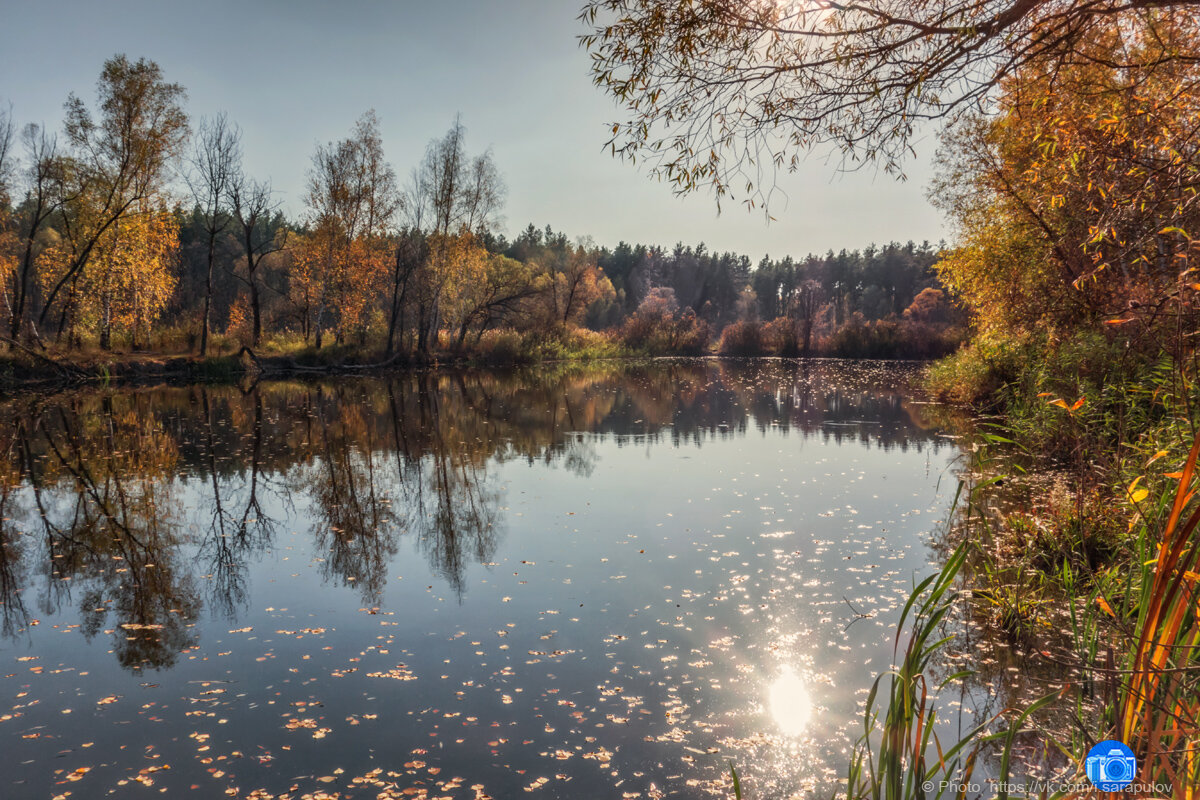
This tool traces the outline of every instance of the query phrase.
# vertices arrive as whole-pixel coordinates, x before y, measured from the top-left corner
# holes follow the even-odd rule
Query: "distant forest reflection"
[[[0,405],[0,576],[0,625],[5,636],[16,636],[41,615],[76,607],[80,627],[89,640],[104,631],[120,664],[130,669],[170,667],[196,641],[195,624],[203,610],[233,619],[246,604],[253,560],[272,548],[282,529],[308,532],[325,583],[352,587],[368,606],[377,603],[403,538],[414,541],[432,569],[460,593],[467,565],[490,562],[507,524],[495,464],[516,459],[545,462],[587,477],[596,463],[597,440],[688,446],[773,428],[850,445],[921,450],[948,446],[911,397],[916,367],[824,361],[743,362],[682,360],[553,367],[517,372],[425,371],[387,377],[327,381],[93,390],[16,398]]]

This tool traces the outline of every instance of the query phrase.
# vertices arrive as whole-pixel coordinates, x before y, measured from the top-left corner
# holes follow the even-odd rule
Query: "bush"
[[[931,365],[927,379],[927,388],[937,399],[948,402],[975,404],[992,397],[1005,385],[1016,380],[1022,369],[1022,348],[1014,342],[1007,341],[990,344],[976,340]]]
[[[931,358],[943,356],[953,352],[961,342],[963,334],[961,329],[894,317],[872,321],[865,321],[860,314],[855,314],[844,326],[827,339],[824,349],[831,355],[847,358]]]
[[[802,354],[800,341],[796,321],[785,317],[779,317],[762,327],[763,346],[766,350],[777,355],[785,357],[794,357]]]
[[[721,353],[725,355],[746,356],[760,356],[766,354],[763,339],[763,330],[761,324],[756,321],[741,321],[730,324],[723,330],[719,348]]]
[[[707,350],[710,336],[709,325],[689,308],[681,314],[676,314],[664,308],[643,307],[632,315],[621,329],[618,336],[627,348],[651,355],[701,355]]]
[[[475,349],[479,358],[488,362],[500,364],[506,364],[527,363],[532,360],[530,352],[526,345],[524,337],[513,329],[487,330],[479,340]]]

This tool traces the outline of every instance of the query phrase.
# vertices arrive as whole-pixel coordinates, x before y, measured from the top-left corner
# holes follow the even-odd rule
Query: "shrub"
[[[645,304],[629,318],[618,334],[619,338],[628,348],[652,355],[700,355],[707,349],[710,336],[709,325],[689,308],[679,315],[660,305],[652,306]]]
[[[762,327],[763,347],[768,351],[780,356],[789,357],[800,356],[802,350],[796,322],[786,317],[779,317]]]
[[[532,359],[524,337],[513,329],[507,329],[491,330],[484,333],[480,338],[476,347],[478,354],[481,359],[499,364],[527,363]]]
[[[725,355],[748,356],[759,356],[765,354],[762,325],[756,321],[741,321],[730,324],[723,331],[720,344],[720,352]]]

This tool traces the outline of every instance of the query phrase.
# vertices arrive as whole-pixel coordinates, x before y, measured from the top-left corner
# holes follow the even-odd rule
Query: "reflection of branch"
[[[848,631],[851,626],[859,620],[866,619],[873,617],[873,613],[865,613],[859,612],[843,594],[843,599],[850,609],[854,617],[851,621],[847,623],[843,630],[844,632]]]
[[[30,617],[21,593],[21,577],[20,572],[21,558],[19,533],[13,529],[9,521],[16,516],[11,506],[15,499],[15,494],[9,486],[0,487],[0,613],[2,620],[0,631],[4,636],[14,636],[17,630],[27,627]]]

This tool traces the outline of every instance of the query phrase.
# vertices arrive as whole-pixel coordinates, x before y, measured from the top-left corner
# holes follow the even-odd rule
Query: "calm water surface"
[[[861,723],[857,712],[875,675],[890,664],[895,621],[915,577],[930,573],[930,541],[954,494],[955,443],[930,423],[910,387],[916,367],[873,363],[663,361],[540,369],[526,373],[442,372],[377,379],[87,391],[17,398],[0,404],[0,441],[5,453],[0,491],[0,798],[195,796],[372,798],[597,797],[727,796],[730,760],[759,797],[832,796]]]

